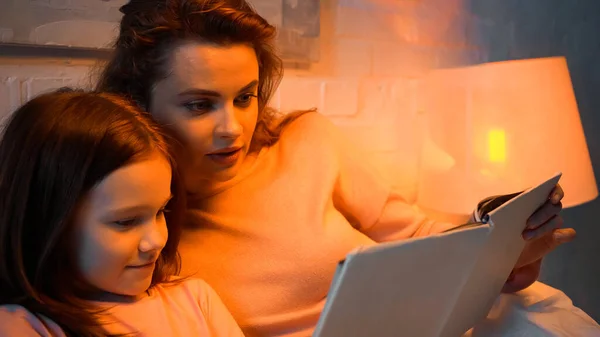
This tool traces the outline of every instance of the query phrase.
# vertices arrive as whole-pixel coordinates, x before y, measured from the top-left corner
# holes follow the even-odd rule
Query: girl
[[[61,90],[33,99],[15,112],[7,125],[0,147],[0,336],[97,336],[131,334],[145,336],[242,336],[240,330],[218,297],[206,283],[196,280],[167,282],[179,269],[177,250],[181,228],[180,219],[184,202],[168,144],[158,128],[149,118],[125,101],[109,94],[94,94]]]

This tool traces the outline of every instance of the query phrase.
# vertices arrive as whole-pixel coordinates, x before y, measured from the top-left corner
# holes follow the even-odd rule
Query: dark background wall
[[[469,0],[466,4],[473,16],[467,32],[470,42],[482,48],[488,61],[495,61],[554,56],[566,56],[596,177],[600,182],[600,75],[600,0]],[[600,322],[600,200],[597,199],[584,205],[564,210],[563,215],[567,226],[574,227],[578,233],[577,241],[562,246],[545,259],[540,280],[562,290],[573,299],[574,303]],[[556,135],[559,142],[561,135]]]

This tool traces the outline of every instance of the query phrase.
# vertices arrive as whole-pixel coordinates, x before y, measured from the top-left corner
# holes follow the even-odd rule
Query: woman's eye
[[[167,214],[170,210],[166,208],[162,208],[161,211],[160,209],[156,216],[157,218],[160,217],[164,216],[166,212]]]
[[[250,105],[251,102],[253,98],[257,97],[255,94],[251,93],[246,93],[241,95],[236,98],[235,103],[239,105],[246,106]]]
[[[206,100],[196,100],[198,101],[194,101],[184,104],[184,105],[187,110],[191,112],[198,113],[198,112],[203,113],[212,110],[214,106],[213,102]]]

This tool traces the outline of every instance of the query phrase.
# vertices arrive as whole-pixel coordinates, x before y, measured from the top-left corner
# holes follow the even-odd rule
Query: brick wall
[[[89,77],[89,72],[94,61],[90,60],[84,61],[78,61],[59,59],[52,59],[44,58],[23,60],[23,59],[0,57],[0,119],[3,119],[11,113],[17,107],[38,94],[52,89],[64,86],[77,86],[84,85]]]

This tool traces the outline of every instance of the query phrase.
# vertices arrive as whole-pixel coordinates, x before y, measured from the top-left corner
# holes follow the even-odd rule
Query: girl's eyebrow
[[[155,208],[149,205],[145,205],[141,204],[143,205],[136,205],[128,207],[119,208],[111,209],[107,212],[111,214],[111,215],[128,214],[138,212],[143,212],[153,210]],[[163,207],[170,202],[174,195],[170,195],[163,203]]]

